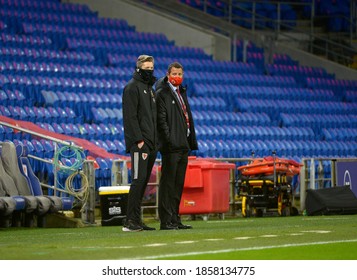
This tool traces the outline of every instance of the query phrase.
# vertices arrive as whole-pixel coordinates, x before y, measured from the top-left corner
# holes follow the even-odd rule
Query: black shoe
[[[141,226],[144,231],[151,231],[156,230],[156,228],[147,226],[146,224],[142,223]]]
[[[192,226],[190,225],[185,225],[181,223],[176,224],[178,225],[174,225],[177,226],[178,229],[192,229]]]
[[[143,229],[143,227],[138,223],[134,221],[130,220],[128,220],[124,225],[122,229],[122,231],[127,232],[135,232],[142,231]]]
[[[172,223],[167,223],[165,224],[161,224],[160,226],[160,230],[177,230],[178,228],[178,227],[171,224]]]

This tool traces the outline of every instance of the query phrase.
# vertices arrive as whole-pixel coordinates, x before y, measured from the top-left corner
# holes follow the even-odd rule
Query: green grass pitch
[[[207,221],[198,220],[192,221],[184,221],[194,226],[192,230],[129,232],[122,232],[121,226],[91,226],[79,228],[12,228],[0,229],[0,259],[5,260],[114,260],[121,259],[150,260],[154,259],[181,260],[326,260],[357,260],[357,215],[341,215],[337,216],[319,216],[269,217],[255,218],[229,217],[224,220],[212,218]],[[159,222],[147,220],[147,224],[159,228]]]

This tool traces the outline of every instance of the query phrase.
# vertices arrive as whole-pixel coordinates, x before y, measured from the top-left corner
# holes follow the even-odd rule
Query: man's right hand
[[[144,141],[141,141],[137,143],[138,148],[141,149],[143,147],[144,143]]]

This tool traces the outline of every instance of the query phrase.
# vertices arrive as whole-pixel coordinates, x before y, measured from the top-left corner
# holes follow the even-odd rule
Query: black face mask
[[[151,81],[153,77],[154,70],[143,69],[139,69],[138,67],[137,71],[144,81]]]

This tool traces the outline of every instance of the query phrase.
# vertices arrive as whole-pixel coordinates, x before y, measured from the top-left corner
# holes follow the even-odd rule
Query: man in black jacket
[[[176,62],[169,65],[166,76],[159,80],[156,85],[156,90],[158,109],[158,118],[159,148],[162,155],[162,172],[160,180],[159,193],[159,204],[160,230],[183,229],[189,229],[193,227],[182,224],[179,214],[179,207],[183,190],[189,152],[198,149],[193,120],[186,92],[186,88],[182,86],[183,74],[183,68],[180,63]]]
[[[136,68],[132,78],[125,87],[122,99],[124,135],[126,148],[126,152],[131,154],[131,163],[132,181],[128,195],[127,218],[122,231],[156,230],[155,228],[149,227],[144,224],[141,219],[141,205],[147,184],[150,178],[152,169],[156,159],[158,146],[157,131],[157,113],[156,102],[152,87],[157,79],[153,76],[154,66],[154,57],[146,55],[140,55],[137,60],[136,64]]]

